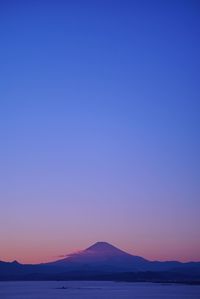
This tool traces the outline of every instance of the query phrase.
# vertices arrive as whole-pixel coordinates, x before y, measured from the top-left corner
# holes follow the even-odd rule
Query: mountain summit
[[[85,252],[90,253],[88,252],[93,253],[99,255],[97,254],[112,255],[125,255],[129,254],[125,252],[110,244],[106,242],[97,242],[86,249]]]
[[[106,242],[96,242],[96,243],[87,248],[86,250],[109,250],[116,249],[116,247]]]

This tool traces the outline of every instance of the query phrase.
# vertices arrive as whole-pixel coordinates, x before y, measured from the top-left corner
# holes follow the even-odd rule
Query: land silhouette
[[[16,261],[12,262],[6,262],[0,261],[0,280],[4,281],[9,280],[105,280],[128,281],[176,282],[193,283],[200,283],[200,262],[190,262],[184,263],[177,261],[167,261],[163,262],[159,261],[150,261],[142,257],[130,254],[106,242],[98,242],[93,245],[79,252],[70,254],[63,258],[53,262],[33,265],[29,264],[22,264]]]

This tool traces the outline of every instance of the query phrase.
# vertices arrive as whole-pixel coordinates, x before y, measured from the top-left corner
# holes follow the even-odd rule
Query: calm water
[[[139,298],[158,299],[165,298],[172,299],[200,299],[200,286],[158,284],[144,283],[126,283],[104,282],[76,282],[71,282],[0,282],[0,299],[10,299],[14,298],[19,299],[62,299],[66,298],[79,299],[100,299],[105,298],[110,299],[131,298],[135,299]],[[67,289],[62,289],[63,286]]]

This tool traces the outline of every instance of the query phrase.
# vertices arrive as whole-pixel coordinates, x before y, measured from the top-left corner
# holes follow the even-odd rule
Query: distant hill
[[[8,263],[6,262],[0,262],[0,280],[39,280],[86,279],[125,280],[132,281],[149,281],[160,280],[164,281],[185,280],[200,280],[200,262],[195,262],[183,263],[175,261],[162,262],[156,261],[150,261],[138,256],[135,256],[125,252],[106,242],[98,242],[82,251],[71,254],[60,260],[53,262],[44,264],[32,265],[24,265],[17,262]]]

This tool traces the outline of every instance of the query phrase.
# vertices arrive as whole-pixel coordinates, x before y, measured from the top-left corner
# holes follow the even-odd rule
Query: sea
[[[123,282],[85,281],[55,281],[25,282],[19,281],[21,282],[0,282],[0,299],[103,299],[101,298],[110,299],[150,299],[200,299],[200,285],[193,285],[158,283],[127,283]]]

